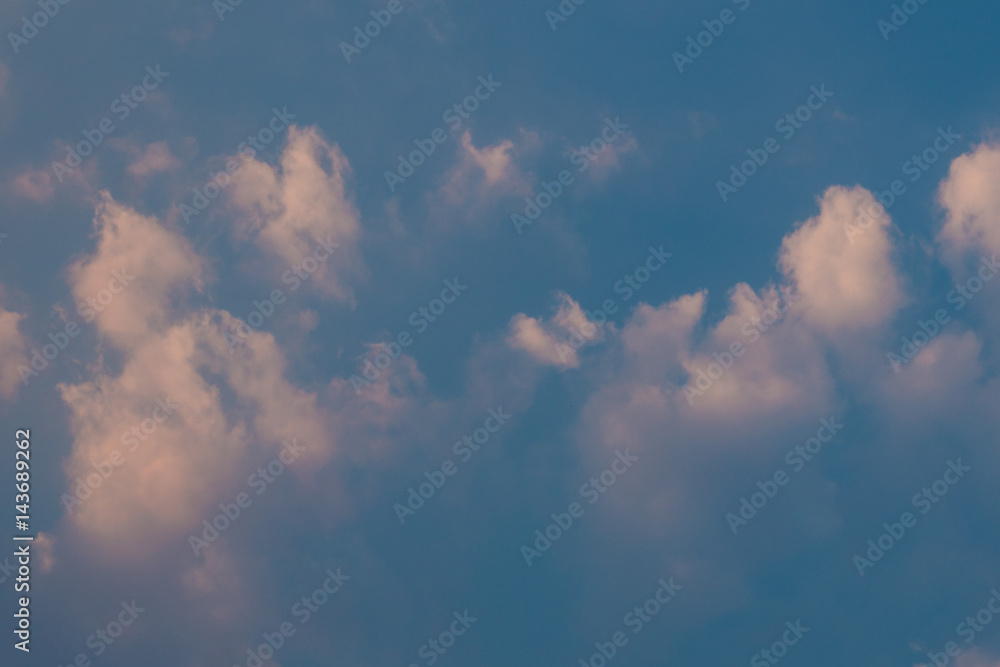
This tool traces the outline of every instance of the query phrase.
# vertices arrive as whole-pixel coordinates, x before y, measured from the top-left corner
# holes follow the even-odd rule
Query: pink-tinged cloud
[[[27,347],[25,339],[19,329],[19,325],[24,316],[15,312],[7,311],[0,303],[0,396],[9,399],[16,394],[21,378],[17,369],[18,365],[23,363]]]
[[[234,227],[238,237],[252,240],[269,258],[275,273],[280,276],[286,271],[302,265],[304,261],[315,262],[315,252],[321,244],[338,244],[327,259],[321,260],[307,283],[322,294],[344,301],[351,301],[354,294],[347,281],[364,269],[355,245],[360,233],[359,215],[346,188],[345,179],[351,173],[348,161],[337,145],[330,146],[315,127],[301,128],[293,126],[288,131],[288,142],[276,167],[255,159],[246,159],[242,169],[233,179],[231,202],[238,216]]]
[[[182,316],[177,307],[180,299],[192,290],[200,290],[203,284],[203,260],[196,255],[189,242],[162,227],[154,218],[144,216],[114,201],[107,192],[102,192],[94,219],[97,247],[94,254],[80,259],[69,268],[69,280],[80,311],[89,319],[96,318],[100,332],[125,346],[140,345],[148,336],[162,331]]]
[[[13,192],[18,195],[39,203],[46,202],[52,198],[55,191],[50,172],[30,168],[17,176],[11,185]]]
[[[137,178],[146,177],[157,173],[175,170],[181,166],[181,161],[173,155],[165,141],[150,143],[143,152],[136,147],[134,160],[128,167],[128,173]]]
[[[113,271],[134,276],[93,321],[100,335],[122,358],[110,367],[100,360],[89,368],[87,381],[58,386],[69,413],[74,448],[64,465],[69,482],[64,502],[71,526],[84,538],[113,545],[114,558],[135,559],[197,527],[222,494],[245,480],[252,450],[259,456],[274,456],[284,441],[296,439],[306,447],[299,460],[303,473],[314,470],[334,455],[328,425],[312,394],[296,388],[285,379],[285,360],[272,335],[256,332],[231,351],[227,337],[235,338],[239,323],[226,311],[190,309],[183,296],[201,285],[203,261],[184,238],[163,228],[158,221],[122,206],[104,194],[95,218],[98,243],[93,254],[78,261],[70,271],[71,286],[78,299],[106,288]],[[79,483],[105,461],[125,460],[91,495],[80,491]]]
[[[890,321],[905,299],[901,279],[892,261],[892,243],[889,237],[891,221],[869,191],[859,187],[849,188],[836,186],[828,189],[819,200],[820,212],[785,238],[781,247],[780,266],[802,299],[801,310],[804,318],[812,327],[830,334],[855,331],[881,326]]]
[[[567,294],[558,292],[559,306],[557,312],[548,322],[519,313],[510,320],[507,339],[508,345],[513,349],[524,351],[541,364],[564,368],[577,368],[579,364],[578,351],[586,346],[595,344],[604,340],[604,327],[599,327],[589,322],[581,307]]]
[[[947,177],[940,186],[938,195],[939,201],[946,211],[946,220],[938,238],[944,246],[946,256],[952,263],[958,259],[958,255],[970,252],[991,254],[1000,252],[1000,144],[982,144],[970,153],[958,157],[952,163]]]

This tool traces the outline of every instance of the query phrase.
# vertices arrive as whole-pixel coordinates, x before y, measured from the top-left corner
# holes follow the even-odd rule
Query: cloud
[[[523,135],[520,147],[508,139],[478,149],[474,144],[469,131],[465,131],[459,140],[460,148],[458,161],[446,177],[447,182],[443,189],[446,200],[453,205],[467,202],[473,199],[478,202],[491,201],[508,194],[528,191],[529,186],[524,176],[514,164],[514,157],[526,146],[530,146],[533,140],[533,135]]]
[[[284,378],[286,362],[272,335],[255,332],[231,353],[226,337],[235,335],[238,322],[226,311],[190,308],[183,299],[186,293],[203,286],[203,263],[186,240],[162,227],[155,219],[140,215],[103,194],[94,220],[99,243],[92,255],[76,262],[69,272],[73,293],[80,299],[106,287],[112,271],[135,276],[94,319],[98,332],[122,358],[112,365],[101,359],[91,365],[86,382],[58,385],[68,411],[74,447],[64,466],[71,484],[68,493],[77,492],[73,481],[88,477],[101,463],[120,455],[125,462],[79,505],[70,503],[70,522],[83,537],[115,544],[113,558],[135,558],[188,531],[193,531],[224,492],[246,477],[246,466],[257,457],[273,456],[284,440],[298,439],[305,447],[303,471],[328,461],[332,454],[327,425],[313,394],[295,388]],[[154,422],[150,417],[163,416],[163,404],[173,406],[168,418]],[[155,432],[139,441],[132,429],[146,423],[141,433]]]
[[[130,144],[131,150],[128,151],[133,154],[134,160],[128,167],[129,174],[138,178],[146,177],[161,172],[174,170],[181,166],[180,160],[173,155],[165,141],[150,143],[143,152],[136,146]]]
[[[607,144],[606,148],[600,152],[595,154],[590,147],[581,147],[576,150],[595,156],[593,160],[588,160],[589,167],[587,171],[588,176],[591,181],[597,183],[605,181],[613,173],[622,169],[622,157],[639,151],[638,144],[634,136],[628,135],[622,140]]]
[[[837,186],[828,189],[819,200],[820,214],[808,220],[783,240],[780,257],[780,268],[793,283],[803,300],[802,309],[804,318],[811,326],[828,333],[876,327],[888,323],[904,301],[901,280],[891,259],[892,244],[889,235],[891,222],[870,192],[860,187],[848,188]],[[852,233],[854,229],[863,229],[863,233]]]
[[[110,303],[95,315],[100,332],[126,346],[137,345],[164,328],[178,315],[171,307],[174,300],[191,289],[201,289],[204,278],[203,262],[186,240],[168,231],[153,218],[142,215],[118,203],[106,191],[101,193],[94,220],[94,226],[98,240],[95,254],[76,261],[68,270],[74,296],[81,303],[103,292],[110,292]]]
[[[51,176],[48,171],[37,170],[30,167],[14,179],[12,186],[13,193],[40,203],[50,200],[54,194],[54,188]]]
[[[24,316],[18,313],[6,310],[0,302],[0,396],[9,399],[14,396],[21,380],[17,367],[23,360],[27,347],[25,339],[20,332],[19,325]]]
[[[527,316],[522,313],[515,315],[509,323],[508,346],[526,352],[539,363],[564,368],[575,368],[579,366],[577,350],[587,345],[594,344],[604,339],[603,327],[598,327],[590,323],[578,303],[565,293],[559,292],[557,296],[560,302],[557,312],[549,322]]]
[[[939,201],[946,211],[946,221],[938,236],[945,248],[946,256],[953,262],[961,253],[984,250],[990,253],[1000,253],[1000,144],[982,144],[970,153],[958,157],[951,164],[948,176],[941,184],[938,194]]]
[[[252,158],[246,160],[242,169],[233,179],[230,202],[239,215],[234,227],[238,237],[250,239],[273,260],[275,272],[281,273],[311,257],[317,244],[330,241],[341,245],[329,260],[321,262],[308,284],[319,286],[319,292],[340,300],[351,301],[353,293],[347,282],[347,276],[361,272],[361,262],[354,245],[360,234],[359,214],[347,192],[345,181],[350,172],[348,160],[336,145],[328,145],[316,128],[300,128],[293,126],[289,129],[287,144],[279,160],[280,166],[274,167]]]

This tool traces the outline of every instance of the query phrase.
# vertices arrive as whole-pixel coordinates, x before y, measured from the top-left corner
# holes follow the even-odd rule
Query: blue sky
[[[999,12],[983,3],[738,2],[612,3],[560,3],[464,4],[443,0],[264,2],[57,3],[10,1],[0,7],[0,235],[0,414],[8,434],[31,428],[32,653],[4,647],[16,664],[199,665],[256,665],[265,636],[292,627],[265,665],[606,664],[829,664],[998,666],[1000,643],[988,605],[1000,581],[997,559],[997,284],[991,282],[1000,241],[1000,91],[995,74]],[[434,149],[393,189],[385,177],[422,145]],[[343,45],[380,16],[384,26],[348,59]],[[131,622],[111,644],[95,638],[122,614]],[[670,597],[635,633],[639,605]],[[12,578],[2,571],[5,610],[17,607]],[[551,198],[531,225],[511,218]],[[689,38],[707,45],[678,71]],[[78,165],[56,168],[72,148],[85,152]],[[0,465],[5,481],[14,476],[13,446]]]

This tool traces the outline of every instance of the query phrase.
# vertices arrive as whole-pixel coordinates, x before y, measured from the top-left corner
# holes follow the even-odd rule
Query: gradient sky
[[[990,3],[725,0],[578,4],[554,0],[483,4],[439,0],[68,2],[28,29],[39,2],[6,0],[0,13],[0,417],[9,443],[18,428],[32,429],[32,654],[16,651],[8,628],[3,664],[60,665],[250,666],[266,635],[294,628],[266,664],[293,666],[602,665],[601,647],[624,635],[607,665],[840,665],[998,667],[1000,626],[987,605],[1000,586],[998,403],[1000,399],[1000,281],[989,282],[1000,245],[1000,11]],[[111,645],[94,639],[133,602],[143,610]],[[212,520],[242,497],[245,507],[210,544],[198,544]],[[386,179],[420,144],[435,149],[399,184]],[[677,585],[668,604],[639,625],[632,610]],[[13,445],[0,460],[1,497],[13,500]],[[344,46],[378,16],[386,23],[357,54]],[[0,568],[4,616],[15,610],[12,576]],[[679,71],[676,54],[722,30]],[[903,532],[877,560],[867,555],[887,530]],[[428,646],[450,628],[465,631],[442,653]],[[306,616],[301,599],[341,586]],[[78,490],[100,468],[108,474],[84,499]],[[74,149],[90,153],[74,168],[56,166]],[[60,340],[66,344],[51,361],[38,355]],[[420,508],[411,495],[441,484]],[[740,186],[721,197],[719,181]]]

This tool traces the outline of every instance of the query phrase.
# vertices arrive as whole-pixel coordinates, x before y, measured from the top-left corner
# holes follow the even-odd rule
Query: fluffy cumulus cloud
[[[604,337],[603,327],[598,327],[589,321],[577,302],[561,291],[558,295],[559,304],[556,314],[547,322],[519,313],[513,317],[509,324],[508,344],[513,348],[524,351],[540,363],[563,368],[575,368],[579,366],[578,350],[588,345],[600,342]]]
[[[638,304],[619,330],[607,327],[605,345],[587,354],[561,358],[552,353],[562,331],[556,320],[572,321],[572,298],[563,295],[563,316],[548,321],[519,313],[509,324],[507,345],[528,352],[537,364],[569,370],[587,395],[574,431],[573,441],[587,465],[597,469],[611,453],[628,449],[640,458],[644,482],[616,485],[603,531],[615,530],[617,550],[631,541],[638,550],[669,540],[672,558],[659,566],[683,573],[701,592],[697,606],[711,617],[729,609],[734,591],[750,600],[754,566],[766,566],[769,556],[753,544],[741,543],[741,557],[733,559],[715,529],[739,533],[751,522],[765,545],[789,528],[799,529],[808,544],[828,544],[863,514],[833,474],[810,470],[811,487],[794,506],[766,511],[782,516],[782,526],[760,526],[756,509],[739,515],[739,497],[766,488],[772,472],[797,473],[815,457],[802,458],[793,446],[814,436],[869,449],[852,455],[882,466],[906,449],[899,442],[919,443],[931,469],[955,453],[927,433],[948,423],[953,439],[977,441],[966,450],[995,466],[996,454],[982,437],[996,426],[985,407],[997,399],[998,386],[990,371],[997,357],[967,323],[936,334],[898,374],[886,360],[896,327],[913,334],[898,317],[910,299],[907,275],[898,267],[890,217],[863,188],[831,187],[818,200],[818,214],[793,227],[780,244],[778,284],[755,289],[743,282],[730,289],[727,310],[714,322],[706,322],[707,291],[684,295],[659,305]],[[947,212],[940,238],[967,251],[990,251],[994,191],[987,188],[994,150],[986,144],[956,159],[940,193]],[[843,434],[845,420],[856,429],[855,418],[890,434],[895,446],[879,442],[866,433]],[[590,555],[608,567],[619,560],[612,549],[595,548]],[[996,662],[968,653],[957,664],[992,666]],[[944,551],[921,556],[943,562]],[[873,494],[864,501],[869,507],[879,502]]]
[[[111,296],[94,321],[98,333],[121,358],[120,363],[94,362],[85,382],[60,384],[61,396],[69,411],[74,448],[64,466],[70,483],[63,501],[72,525],[87,537],[112,539],[116,555],[128,558],[155,550],[159,544],[194,528],[232,480],[240,478],[251,450],[278,453],[284,441],[298,440],[306,448],[300,459],[315,464],[328,461],[335,451],[314,395],[294,387],[285,379],[286,361],[271,335],[253,332],[244,345],[231,349],[227,336],[236,337],[237,321],[225,311],[192,308],[185,299],[204,286],[204,263],[185,239],[104,194],[95,219],[97,242],[94,252],[76,263],[69,272],[73,290],[78,299],[106,292]],[[116,469],[97,489],[87,490],[87,480],[110,464]]]
[[[991,253],[1000,253],[1000,144],[986,142],[970,153],[959,157],[951,164],[948,176],[941,185],[939,191],[939,200],[946,212],[946,221],[940,233],[940,238],[952,260],[956,254],[972,251]]]
[[[781,269],[794,283],[803,301],[801,308],[804,318],[813,326],[830,333],[870,328],[888,322],[904,301],[902,282],[891,260],[890,219],[871,193],[859,187],[850,188],[832,187],[821,197],[819,214],[804,223],[783,241],[780,260]]]
[[[360,233],[359,214],[347,190],[346,180],[350,174],[350,164],[338,146],[328,144],[317,129],[292,126],[288,133],[288,141],[276,167],[254,158],[247,158],[242,169],[233,179],[231,202],[238,215],[235,231],[241,238],[250,239],[269,256],[278,275],[290,270],[300,274],[304,270],[309,277],[309,284],[321,293],[340,300],[350,300],[353,294],[347,279],[361,270],[361,262],[355,246]]]

